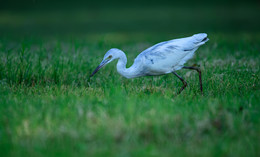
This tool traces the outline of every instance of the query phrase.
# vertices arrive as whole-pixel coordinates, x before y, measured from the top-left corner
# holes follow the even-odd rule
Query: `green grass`
[[[99,71],[91,80],[89,76],[102,59],[108,48],[117,47],[126,51],[130,67],[137,55],[144,49],[158,42],[181,36],[172,34],[163,35],[153,34],[139,34],[115,33],[113,34],[97,35],[93,34],[85,37],[76,37],[56,38],[42,37],[15,39],[10,37],[0,39],[0,156],[124,156],[235,156],[260,156],[260,138],[260,85],[259,81],[260,67],[260,33],[223,34],[213,33],[209,34],[210,41],[199,49],[193,59],[185,65],[199,64],[202,70],[204,90],[204,96],[199,95],[199,84],[197,72],[186,70],[177,71],[188,82],[188,86],[180,95],[176,94],[183,84],[173,75],[126,79],[117,74],[115,64],[117,63],[112,63]]]

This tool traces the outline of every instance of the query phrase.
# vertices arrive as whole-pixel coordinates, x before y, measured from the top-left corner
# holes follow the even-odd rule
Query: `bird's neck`
[[[127,78],[131,78],[138,77],[138,76],[137,72],[133,66],[132,66],[128,68],[126,68],[127,60],[127,58],[124,52],[122,52],[117,63],[117,70],[119,74]]]

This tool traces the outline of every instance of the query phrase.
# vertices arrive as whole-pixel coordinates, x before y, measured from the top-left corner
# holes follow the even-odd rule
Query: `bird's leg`
[[[199,73],[199,77],[200,87],[201,93],[203,96],[203,89],[202,82],[201,71],[199,67],[185,67],[185,66],[182,68],[187,69],[195,70]]]
[[[187,82],[180,76],[176,73],[175,72],[171,72],[176,76],[182,81],[183,85],[179,92],[177,93],[179,94],[186,88],[187,84]]]

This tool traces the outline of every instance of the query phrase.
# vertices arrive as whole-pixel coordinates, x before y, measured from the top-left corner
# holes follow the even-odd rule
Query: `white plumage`
[[[124,52],[118,49],[114,48],[109,50],[105,55],[101,63],[100,64],[91,75],[92,76],[102,67],[112,61],[118,59],[117,67],[117,71],[123,76],[127,78],[132,78],[150,75],[161,75],[170,73],[174,73],[178,78],[183,79],[174,72],[175,71],[182,69],[187,61],[192,58],[195,52],[200,46],[204,44],[209,40],[206,33],[200,33],[189,37],[177,39],[172,40],[159,43],[145,50],[138,55],[134,61],[133,65],[127,69],[126,66],[127,60],[126,56]],[[202,84],[201,87],[202,89]]]

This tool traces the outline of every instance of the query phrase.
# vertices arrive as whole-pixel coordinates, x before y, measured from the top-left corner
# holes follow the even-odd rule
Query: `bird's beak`
[[[105,65],[106,65],[106,63],[110,60],[108,59],[104,60],[100,63],[100,64],[93,72],[90,76],[91,77],[96,73]]]

